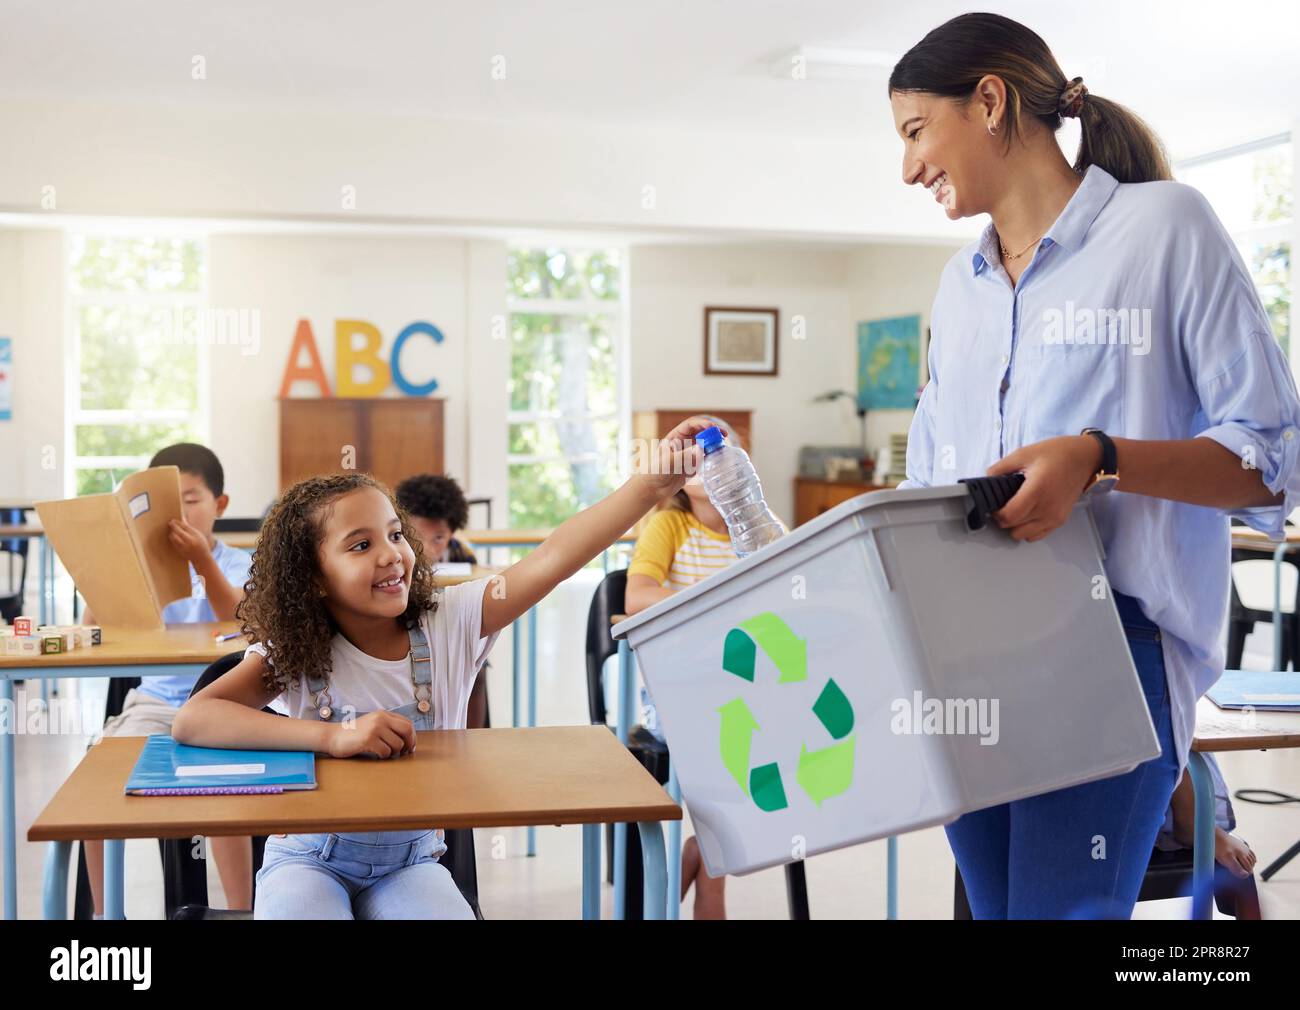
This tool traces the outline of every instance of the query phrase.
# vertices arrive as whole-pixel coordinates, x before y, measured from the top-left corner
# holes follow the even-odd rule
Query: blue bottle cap
[[[724,444],[724,437],[720,428],[716,426],[711,426],[695,434],[695,440],[701,447],[705,454],[715,451]]]

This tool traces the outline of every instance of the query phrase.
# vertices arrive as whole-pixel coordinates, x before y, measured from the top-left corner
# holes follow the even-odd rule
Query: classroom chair
[[[618,654],[618,643],[612,636],[611,617],[624,613],[627,576],[626,568],[608,573],[595,590],[589,609],[586,638],[586,670],[589,716],[592,724],[608,726],[603,676],[606,661]],[[666,785],[669,775],[669,752],[667,746],[656,739],[641,725],[629,729],[627,748],[661,785]],[[636,825],[628,825],[626,850],[625,919],[641,919],[643,894],[641,845]],[[810,919],[805,869],[801,861],[784,866],[791,920]],[[606,825],[606,882],[613,883],[613,825]]]
[[[1168,851],[1155,848],[1152,854],[1137,900],[1144,901],[1190,896],[1192,892],[1192,874],[1193,854],[1191,848]],[[1240,920],[1258,920],[1262,918],[1254,876],[1238,878],[1216,862],[1214,868],[1214,899],[1220,912]],[[954,906],[954,920],[971,920],[972,916],[960,870],[955,867]]]
[[[0,614],[6,623],[10,624],[24,612],[24,600],[30,540],[26,538],[0,539],[0,554],[8,554],[8,579],[5,593],[0,595]],[[23,509],[2,509],[0,513],[0,525],[20,525],[23,521]],[[14,560],[21,561],[17,582],[14,579]]]
[[[1241,669],[1246,638],[1259,622],[1272,626],[1272,610],[1274,567],[1273,560],[1255,551],[1234,549],[1231,554],[1230,606],[1226,669]],[[1300,651],[1300,571],[1294,561],[1284,560],[1282,564],[1282,647],[1281,670],[1297,665]]]

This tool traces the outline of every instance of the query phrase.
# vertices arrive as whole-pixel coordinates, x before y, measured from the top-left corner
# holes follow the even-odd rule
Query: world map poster
[[[858,323],[858,371],[857,394],[859,408],[864,410],[887,409],[910,409],[915,407],[919,382],[920,314]]]

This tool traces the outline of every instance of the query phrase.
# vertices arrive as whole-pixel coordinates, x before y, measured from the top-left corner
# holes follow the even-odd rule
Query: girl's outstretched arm
[[[658,451],[639,455],[650,462],[646,472],[635,474],[610,495],[564,522],[534,551],[500,575],[489,580],[483,596],[481,633],[484,637],[502,629],[529,610],[561,582],[571,576],[618,539],[661,500],[677,492],[698,468],[700,451],[693,443],[693,435],[717,423],[698,416],[683,421],[658,443]]]

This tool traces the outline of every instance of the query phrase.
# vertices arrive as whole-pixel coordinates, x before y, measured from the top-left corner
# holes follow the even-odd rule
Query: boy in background
[[[190,564],[191,596],[169,603],[161,613],[165,623],[196,623],[234,620],[236,608],[242,600],[251,562],[249,553],[225,545],[213,537],[214,520],[223,515],[230,501],[224,491],[224,470],[212,450],[194,443],[177,443],[158,451],[148,467],[175,465],[180,471],[182,519],[171,521],[169,539],[174,549]],[[197,680],[197,675],[142,676],[140,685],[127,693],[121,713],[107,720],[100,736],[141,736],[170,733],[173,719]],[[207,838],[230,908],[252,908],[252,843],[248,836]],[[83,845],[97,920],[103,916],[103,840],[86,840]],[[95,623],[88,608],[83,615],[84,624]]]

